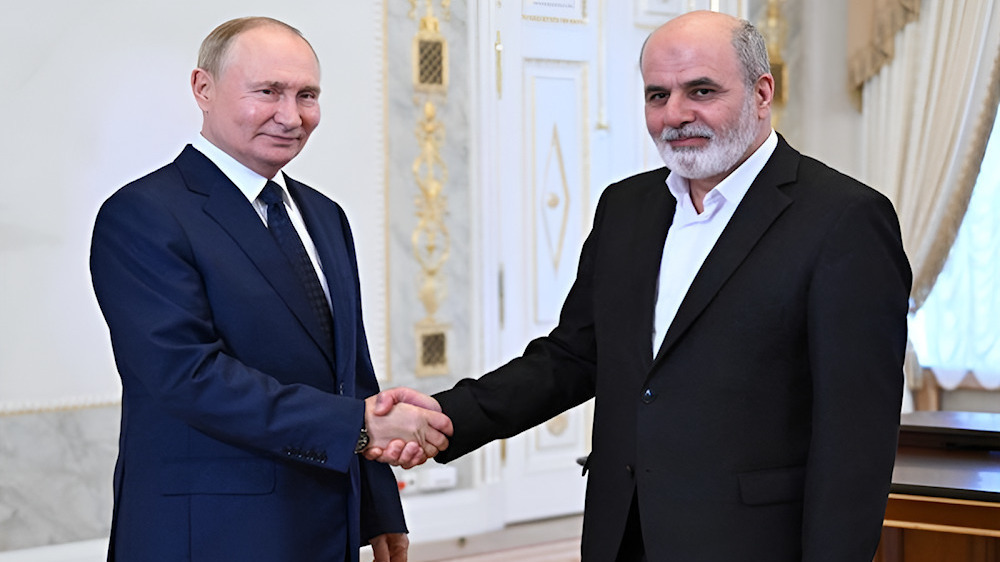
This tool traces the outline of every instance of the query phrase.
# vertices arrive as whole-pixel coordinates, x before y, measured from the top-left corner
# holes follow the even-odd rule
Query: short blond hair
[[[259,27],[272,26],[282,28],[300,37],[311,48],[315,57],[315,51],[312,46],[298,29],[279,20],[267,17],[257,16],[252,16],[233,19],[223,23],[214,29],[203,41],[199,50],[197,66],[211,75],[217,77],[224,70],[229,52],[234,41],[240,34]]]

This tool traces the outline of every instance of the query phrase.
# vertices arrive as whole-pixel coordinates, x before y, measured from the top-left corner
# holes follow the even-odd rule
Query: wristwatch
[[[363,421],[363,424],[360,430],[359,437],[354,450],[354,454],[360,454],[369,446],[370,438],[365,425]]]

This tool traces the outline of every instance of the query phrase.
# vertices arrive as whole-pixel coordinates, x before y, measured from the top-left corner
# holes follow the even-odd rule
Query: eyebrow
[[[687,88],[696,88],[704,86],[710,86],[716,88],[721,88],[720,84],[714,80],[708,77],[700,77],[684,83],[683,85]]]
[[[251,86],[254,89],[263,88],[267,88],[281,90],[289,89],[289,83],[278,81],[262,81],[260,82],[252,83]],[[320,87],[315,85],[311,86],[306,86],[297,90],[300,92],[310,92],[318,94],[320,91]]]
[[[693,89],[708,86],[715,88],[721,88],[720,84],[714,80],[708,77],[699,77],[685,82],[681,85],[683,89]],[[645,87],[645,94],[667,92],[668,88],[656,84],[652,84]]]

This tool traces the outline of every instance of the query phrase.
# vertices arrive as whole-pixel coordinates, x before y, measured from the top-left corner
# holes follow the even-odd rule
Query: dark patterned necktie
[[[267,218],[268,228],[292,266],[296,274],[306,291],[311,307],[316,314],[331,345],[333,341],[333,323],[331,310],[316,271],[302,242],[289,218],[283,201],[281,187],[273,181],[268,181],[259,197],[267,206]]]

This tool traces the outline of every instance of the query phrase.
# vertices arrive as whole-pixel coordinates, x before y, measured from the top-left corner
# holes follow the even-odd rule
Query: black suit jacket
[[[799,153],[780,138],[777,146],[694,279],[655,359],[650,346],[660,256],[676,203],[665,185],[666,169],[640,174],[608,187],[598,204],[592,230],[582,250],[576,281],[565,301],[558,326],[547,336],[530,342],[523,356],[475,381],[466,379],[437,397],[456,428],[449,448],[438,458],[446,462],[494,439],[512,436],[596,395],[582,547],[584,561],[613,561],[618,549],[633,494],[637,493],[648,560],[870,562],[878,542],[896,446],[911,273],[902,249],[897,219],[889,201],[875,191]]]
[[[395,479],[388,466],[361,460],[353,452],[363,420],[363,398],[378,391],[362,322],[359,280],[350,228],[341,207],[320,193],[292,179],[287,181],[319,254],[330,289],[334,321],[334,346],[330,345],[290,264],[244,195],[209,159],[188,146],[174,162],[119,190],[102,206],[95,225],[91,254],[92,283],[109,327],[123,389],[120,447],[114,482],[115,495],[110,560],[357,560],[359,545],[378,533],[406,531]]]

